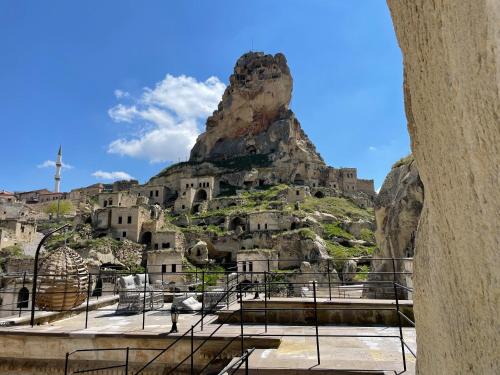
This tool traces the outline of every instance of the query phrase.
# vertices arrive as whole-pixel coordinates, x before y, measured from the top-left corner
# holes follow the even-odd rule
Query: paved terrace
[[[268,335],[282,340],[277,349],[257,349],[250,358],[250,368],[254,369],[253,373],[266,374],[271,370],[281,374],[283,370],[313,369],[317,371],[326,369],[403,370],[400,339],[392,338],[360,337],[320,337],[321,364],[317,366],[316,338],[302,336],[307,335],[315,336],[315,326],[285,325],[268,324],[267,334],[262,324],[244,326],[244,335],[252,335],[256,339],[269,339]],[[85,329],[85,312],[70,317],[33,327],[24,325],[1,328],[0,335],[5,338],[19,335],[55,337],[62,335],[80,339],[85,338],[112,337],[120,338],[135,337],[157,339],[181,335],[200,319],[200,314],[181,314],[178,322],[179,334],[168,334],[171,327],[170,304],[166,304],[161,310],[145,312],[145,330],[142,329],[143,315],[115,315],[116,303],[88,312],[88,329]],[[323,325],[319,327],[319,335],[399,336],[399,327]],[[218,327],[216,314],[205,317],[204,329],[195,328],[195,334],[197,338],[205,337]],[[221,338],[231,338],[240,334],[240,324],[225,324],[214,336]],[[405,341],[416,352],[415,328],[403,328]],[[406,356],[408,369],[407,374],[414,374],[415,360],[408,351]],[[234,304],[231,309],[238,309],[240,305]],[[60,352],[61,358],[64,359],[64,353]],[[283,336],[293,334],[298,336]]]

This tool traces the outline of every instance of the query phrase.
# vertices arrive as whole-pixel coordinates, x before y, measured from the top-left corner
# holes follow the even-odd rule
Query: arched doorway
[[[319,198],[320,198],[320,199],[325,197],[324,193],[321,191],[317,191],[314,195],[314,197]]]
[[[300,175],[302,174],[297,173],[294,178],[294,184],[297,185],[304,185],[305,183],[305,182],[302,176]]]
[[[246,221],[242,218],[238,217],[234,217],[230,222],[229,226],[229,230],[235,230],[239,227],[243,228],[241,229],[244,230],[245,230],[246,225]]]
[[[257,151],[256,147],[254,145],[251,145],[247,146],[246,150],[249,155],[255,155]]]
[[[18,293],[17,304],[17,308],[28,308],[29,306],[29,291],[26,287],[22,287],[19,291]]]
[[[200,201],[204,201],[208,199],[208,195],[206,191],[207,190],[202,189],[198,189],[195,195],[194,200],[195,201],[199,202]]]
[[[148,249],[151,245],[152,239],[152,233],[150,232],[144,232],[141,237],[141,241],[140,242],[141,244],[145,244]]]

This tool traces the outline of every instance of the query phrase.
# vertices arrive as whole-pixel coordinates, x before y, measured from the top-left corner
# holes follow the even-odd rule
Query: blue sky
[[[374,178],[377,189],[394,162],[410,152],[403,105],[402,80],[402,61],[385,0],[348,1],[344,0],[162,1],[11,1],[0,1],[0,123],[4,139],[0,152],[3,161],[0,176],[0,190],[26,190],[53,186],[53,161],[59,145],[63,145],[63,161],[71,167],[63,170],[62,185],[63,190],[130,175],[144,182],[168,164],[168,159],[185,158],[186,146],[204,126],[204,120],[217,101],[238,57],[249,50],[285,53],[294,79],[294,88],[291,106],[302,126],[328,164],[337,167],[357,166],[359,177]]]

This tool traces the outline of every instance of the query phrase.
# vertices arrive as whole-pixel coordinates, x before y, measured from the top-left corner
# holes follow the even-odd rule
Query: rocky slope
[[[500,245],[500,191],[499,187],[500,165],[500,72],[500,2],[491,0],[447,1],[410,1],[388,0],[397,36],[403,55],[405,74],[405,103],[413,151],[425,189],[425,200],[417,237],[414,280],[416,291],[414,298],[418,348],[417,373],[422,375],[435,374],[497,374],[500,367],[499,349],[500,345],[500,273],[498,269],[498,257]]]
[[[285,184],[259,190],[244,192],[238,199],[238,205],[209,210],[200,213],[178,216],[167,213],[166,218],[171,224],[178,226],[185,236],[187,249],[195,247],[201,241],[207,245],[207,250],[200,253],[208,253],[208,257],[219,262],[229,254],[234,253],[235,249],[247,250],[254,249],[273,249],[281,259],[298,260],[280,263],[282,267],[299,268],[302,260],[317,264],[331,258],[332,265],[342,277],[342,271],[345,262],[344,258],[356,257],[361,258],[370,256],[374,250],[374,221],[373,208],[361,208],[354,201],[344,197],[326,197],[322,198],[308,197],[299,205],[285,202],[288,188]],[[279,227],[269,231],[250,231],[240,228],[254,215],[269,215],[270,220],[276,220]],[[357,281],[365,278],[365,274],[355,275]]]
[[[402,258],[414,256],[415,242],[415,237],[424,199],[424,188],[419,176],[418,170],[413,157],[409,156],[396,163],[386,177],[379,193],[375,200],[375,218],[377,228],[375,234],[378,249],[374,252],[374,258]],[[393,265],[391,260],[371,260],[371,272],[393,272]],[[370,274],[369,281],[392,280],[392,275]],[[384,297],[383,293],[372,288],[366,296],[371,298],[376,297]],[[395,261],[396,271],[400,272],[404,270],[403,262]],[[404,276],[398,275],[398,281],[405,285],[406,281]]]

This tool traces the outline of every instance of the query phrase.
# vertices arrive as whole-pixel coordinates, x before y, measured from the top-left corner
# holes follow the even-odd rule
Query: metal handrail
[[[166,348],[156,356],[145,364],[141,369],[135,373],[135,375],[139,374],[152,363],[158,358],[162,355],[175,344],[183,338],[190,330],[189,330],[180,336]],[[223,301],[230,293],[234,287],[231,287],[230,289],[226,291],[223,295],[216,303],[216,305]],[[209,311],[205,312],[202,311],[202,316],[191,328],[191,330],[195,327],[202,322],[202,321],[207,314],[208,316],[208,312]]]
[[[248,359],[250,355],[254,352],[255,348],[250,348],[252,349],[247,349],[243,355],[239,357],[237,361],[235,363],[231,363],[219,372],[218,375],[223,375],[227,373],[227,372],[232,370],[231,375],[236,371],[242,366],[244,361],[246,363],[246,367],[248,370]]]
[[[397,283],[396,275],[405,274],[411,274],[411,272],[396,272],[395,258],[380,258],[383,259],[392,259],[393,265],[393,272],[375,272],[379,274],[393,275],[393,280],[365,281],[359,281],[360,285],[371,284],[386,284],[385,288],[393,287],[396,304],[395,308],[370,308],[376,310],[391,310],[397,312],[399,331],[399,336],[377,335],[369,335],[365,337],[384,337],[399,338],[401,342],[404,371],[406,371],[406,367],[405,348],[414,356],[416,356],[405,341],[403,336],[402,327],[401,316],[412,325],[416,324],[404,314],[400,309],[398,294],[398,288],[412,292],[413,289]],[[187,360],[190,358],[192,363],[194,355],[209,339],[211,339],[219,330],[236,312],[240,312],[242,329],[241,334],[234,337],[216,354],[202,370],[202,372],[232,343],[238,338],[253,336],[243,334],[243,306],[241,295],[244,290],[240,284],[226,290],[216,303],[216,305],[226,299],[229,293],[233,292],[236,287],[240,293],[240,309],[232,311],[219,325],[195,350],[192,345],[191,353],[173,368],[169,373],[175,370]],[[161,349],[143,349],[146,350],[159,350],[160,352],[140,369],[135,375],[139,374],[147,367],[168,350],[176,344],[190,332],[193,340],[194,328],[201,323],[203,328],[203,319],[212,311],[205,311],[202,307],[202,316],[194,325],[175,340],[168,347]],[[266,303],[267,301],[267,290],[271,291],[271,286],[275,285],[308,284],[303,282],[276,281],[268,280],[267,276],[276,273],[270,272],[236,271],[237,276],[242,274],[263,275],[266,289]],[[302,334],[296,336],[307,336],[316,337],[317,343],[318,364],[320,362],[319,351],[319,336],[338,337],[348,337],[345,335],[320,335],[317,329],[318,323],[316,318],[316,335],[308,335]],[[328,282],[321,282],[313,281],[314,293],[314,298],[317,297],[316,285],[344,284],[342,282],[332,281],[329,278]],[[277,308],[268,308],[267,303],[264,309],[249,308],[244,311],[260,311],[264,310],[266,314],[266,333],[267,331],[267,311],[281,310]],[[330,309],[318,307],[315,299],[315,304],[314,308],[290,308],[293,310],[314,310],[316,317],[318,311]],[[227,272],[213,271],[202,271],[202,275],[209,274],[228,274]],[[245,292],[255,287],[261,288],[259,284],[244,284],[246,288]],[[366,308],[335,308],[343,310],[366,310]],[[307,272],[303,274],[315,275],[324,274],[324,272]],[[182,274],[179,272],[156,272],[159,274]],[[278,272],[275,274],[288,274],[288,272]],[[181,272],[192,274],[196,272]],[[368,272],[355,272],[358,273],[370,273]],[[151,272],[147,273],[151,275],[155,273]],[[128,367],[128,355],[126,364]],[[119,276],[118,272],[113,275]],[[95,349],[90,349],[86,351],[92,351]],[[127,351],[132,349],[127,347]],[[283,336],[289,336],[288,333]],[[68,356],[74,352],[67,354]]]

